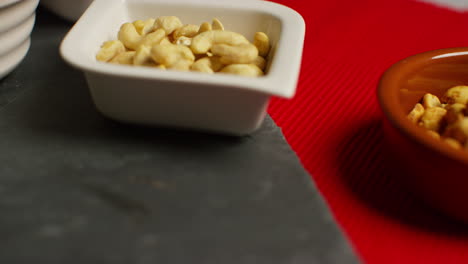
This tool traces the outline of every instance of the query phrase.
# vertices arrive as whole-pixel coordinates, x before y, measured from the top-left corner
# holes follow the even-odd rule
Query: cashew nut
[[[197,35],[199,30],[199,26],[198,25],[188,24],[176,29],[173,33],[173,37],[176,41],[177,40],[181,37],[185,37],[192,38],[196,35]]]
[[[427,129],[435,131],[439,131],[439,130],[442,125],[443,118],[447,111],[443,108],[439,107],[435,107],[426,109],[420,120],[418,124],[423,127]]]
[[[224,65],[220,62],[220,58],[217,56],[212,56],[210,57],[204,57],[195,61],[191,66],[191,70],[200,72],[209,73],[213,73],[219,71]]]
[[[125,48],[122,42],[118,40],[113,40],[115,41],[108,41],[104,43],[96,56],[96,59],[100,61],[106,62],[112,59],[117,55],[123,52],[125,52]]]
[[[447,103],[451,104],[458,103],[466,105],[468,102],[468,86],[456,86],[451,88],[444,94],[443,100]]]
[[[191,48],[194,54],[203,54],[209,51],[214,44],[225,44],[235,46],[243,44],[249,44],[249,41],[242,35],[238,33],[229,31],[214,30],[208,31],[201,33],[194,37],[192,41]]]
[[[161,40],[159,44],[163,45],[166,44],[172,44],[172,43],[167,36]]]
[[[143,36],[147,34],[153,30],[155,19],[154,19],[151,18],[144,21],[142,20],[137,20],[133,22],[133,26],[134,25],[136,30],[139,34]]]
[[[139,45],[143,45],[146,46],[151,47],[156,44],[159,44],[166,36],[166,34],[164,30],[162,29],[157,29],[157,30],[153,32],[146,35],[141,41]]]
[[[224,27],[220,20],[216,19],[218,18],[213,18],[212,23],[212,29],[215,30],[224,30]]]
[[[267,35],[263,32],[256,32],[254,36],[254,40],[253,44],[257,47],[260,56],[265,57],[268,55],[270,48],[270,43],[268,35]]]
[[[134,60],[135,54],[137,52],[133,51],[128,51],[119,54],[113,58],[110,62],[112,63],[119,64],[132,65]]]
[[[136,51],[133,61],[134,66],[135,65],[142,66],[154,66],[155,63],[154,62],[152,59],[151,54],[151,48],[145,45],[141,45]]]
[[[252,62],[252,64],[254,64],[258,67],[263,71],[265,70],[266,66],[266,60],[261,56],[257,56]]]
[[[182,45],[166,44],[162,45],[158,44],[153,46],[151,50],[151,55],[153,59],[156,63],[164,65],[166,68],[171,69],[184,70],[188,70],[193,63],[195,59],[194,55],[188,47]]]
[[[183,25],[179,18],[174,16],[163,16],[156,19],[154,26],[156,29],[163,28],[167,35],[168,35],[172,34],[175,30],[183,26]]]
[[[179,45],[183,45],[189,47],[190,47],[191,43],[192,43],[192,39],[187,37],[181,36],[183,37],[179,37],[176,41],[175,44]]]
[[[253,64],[230,64],[222,69],[220,72],[225,73],[235,74],[248,77],[257,77],[263,75],[263,73],[260,68]]]
[[[211,24],[207,22],[204,22],[200,25],[199,30],[197,33],[199,34],[207,31],[211,31],[212,29],[212,28]]]
[[[211,52],[215,55],[220,56],[220,61],[224,64],[243,64],[252,63],[258,56],[258,52],[257,48],[253,45],[249,43],[250,44],[242,44],[234,46],[223,44],[214,44],[211,49]]]
[[[132,23],[126,23],[122,25],[118,34],[118,39],[124,44],[126,48],[130,49],[135,50],[137,49],[141,41],[142,37],[137,31],[135,27]]]

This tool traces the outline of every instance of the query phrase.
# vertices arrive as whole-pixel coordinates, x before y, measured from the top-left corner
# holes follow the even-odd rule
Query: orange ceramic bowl
[[[424,200],[435,207],[451,215],[468,222],[468,151],[454,149],[443,142],[436,139],[427,134],[426,130],[410,122],[406,116],[425,93],[431,93],[441,97],[448,88],[458,85],[468,85],[468,48],[451,48],[427,52],[412,56],[397,63],[387,70],[380,80],[378,87],[378,100],[385,117],[384,129],[394,160],[401,169],[401,175]]]

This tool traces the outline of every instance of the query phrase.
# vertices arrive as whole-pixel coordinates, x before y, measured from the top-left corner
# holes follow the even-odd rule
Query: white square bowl
[[[305,31],[305,23],[301,16],[290,8],[270,2],[257,0],[239,0],[235,1],[215,0],[192,1],[185,0],[95,0],[66,36],[60,47],[61,54],[65,61],[84,72],[96,107],[105,116],[123,122],[178,127],[237,135],[244,135],[255,131],[261,124],[266,114],[266,109],[271,96],[290,98],[295,94],[301,61]],[[271,39],[272,49],[269,55],[266,75],[262,77],[252,78],[226,74],[206,74],[194,72],[164,71],[153,68],[107,64],[96,61],[95,56],[104,41],[115,39],[121,24],[139,19],[154,18],[167,15],[179,16],[183,23],[199,24],[215,17],[219,18],[228,30],[239,32],[251,39],[256,31],[266,32]]]

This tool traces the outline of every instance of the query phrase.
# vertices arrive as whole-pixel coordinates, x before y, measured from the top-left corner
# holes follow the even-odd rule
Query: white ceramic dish
[[[0,8],[3,8],[9,5],[11,5],[21,0],[0,0]]]
[[[2,56],[0,56],[0,79],[1,79],[11,72],[19,65],[26,55],[29,49],[30,45],[30,38],[27,38],[21,45],[12,50],[8,53]]]
[[[205,130],[238,135],[251,133],[259,127],[266,114],[266,109],[271,96],[290,98],[295,95],[301,60],[305,30],[305,25],[301,16],[293,10],[281,5],[264,1],[231,1],[228,6],[224,1],[206,0],[197,3],[189,0],[121,0],[95,0],[63,40],[61,47],[61,56],[71,65],[84,71],[93,99],[98,110],[106,116],[120,121],[147,124],[172,126]],[[198,24],[216,17],[220,19],[229,30],[239,32],[250,37],[257,31],[266,32],[270,37],[272,45],[266,76],[258,78],[250,78],[224,74],[206,74],[190,72],[166,71],[143,67],[125,66],[100,63],[95,60],[95,55],[104,41],[116,38],[121,24],[129,21],[172,14],[179,17],[183,22]]]
[[[82,14],[91,3],[94,0],[73,0],[69,1],[59,0],[41,0],[41,4],[43,5],[53,12],[62,17],[70,21],[76,21]]]
[[[38,4],[39,0],[24,0],[11,5],[5,7],[0,9],[0,33],[7,31],[12,28],[16,26],[22,22],[30,17],[35,11]]]
[[[24,40],[28,38],[34,26],[35,20],[35,13],[26,20],[20,24],[13,28],[7,31],[0,34],[0,56],[1,56],[20,45]]]

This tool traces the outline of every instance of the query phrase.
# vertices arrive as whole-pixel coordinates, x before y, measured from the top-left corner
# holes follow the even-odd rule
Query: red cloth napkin
[[[273,99],[268,112],[282,129],[286,138],[312,176],[329,205],[336,219],[365,263],[468,263],[468,228],[454,223],[426,207],[394,178],[399,172],[385,158],[386,149],[381,124],[382,115],[376,100],[376,85],[381,74],[392,64],[410,55],[435,49],[468,45],[468,13],[457,12],[410,0],[311,0],[274,0],[298,11],[305,19],[307,28],[302,68],[297,94],[293,100]]]

